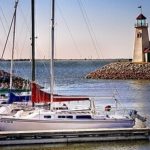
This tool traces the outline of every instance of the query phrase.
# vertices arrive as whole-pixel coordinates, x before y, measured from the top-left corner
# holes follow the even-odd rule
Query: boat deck
[[[5,145],[17,145],[36,144],[47,144],[66,143],[72,143],[91,142],[108,141],[127,140],[150,140],[150,128],[121,128],[115,129],[117,128],[113,129],[88,129],[68,130],[53,130],[33,131],[1,131],[0,134],[0,146]]]

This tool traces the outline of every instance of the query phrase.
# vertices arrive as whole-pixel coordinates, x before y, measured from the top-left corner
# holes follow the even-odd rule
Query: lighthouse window
[[[137,38],[141,38],[142,37],[142,33],[138,33],[137,36]]]

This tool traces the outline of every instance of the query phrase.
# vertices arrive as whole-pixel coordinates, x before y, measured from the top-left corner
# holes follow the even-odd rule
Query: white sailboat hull
[[[0,124],[0,130],[3,131],[24,131],[33,130],[53,130],[72,129],[85,129],[104,128],[132,128],[134,125],[134,120],[130,119],[121,119],[115,120],[117,119],[101,120],[95,120],[91,119],[87,120],[51,120],[47,121],[43,120],[37,120],[19,119],[10,119],[2,118]]]

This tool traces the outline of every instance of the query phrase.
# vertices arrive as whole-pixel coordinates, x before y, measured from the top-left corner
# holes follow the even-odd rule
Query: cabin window
[[[74,117],[70,115],[68,116],[64,116],[60,115],[62,116],[58,116],[58,118],[67,118],[72,119]]]
[[[58,116],[58,118],[65,118],[67,117],[60,115],[62,116]]]
[[[66,116],[66,118],[72,119],[74,117],[72,116]]]
[[[79,115],[75,117],[77,118],[75,119],[91,119],[91,115]]]
[[[45,116],[43,117],[45,118],[51,118],[51,116],[49,115]]]

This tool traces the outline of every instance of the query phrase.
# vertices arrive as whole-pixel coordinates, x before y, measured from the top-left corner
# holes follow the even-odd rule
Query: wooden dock
[[[29,131],[6,131],[8,132],[1,131],[0,134],[0,146],[5,145],[17,145],[36,144],[47,144],[66,143],[72,143],[91,142],[108,141],[127,140],[150,140],[150,128],[135,128],[137,129],[129,128],[121,128],[117,129],[89,129],[67,130],[57,130]]]

